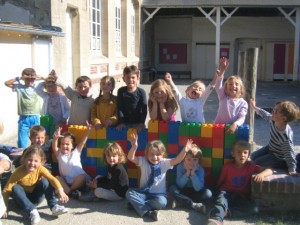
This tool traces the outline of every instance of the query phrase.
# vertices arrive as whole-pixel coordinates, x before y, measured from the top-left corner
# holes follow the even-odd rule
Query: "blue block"
[[[97,139],[88,139],[86,142],[86,147],[89,148],[96,148],[97,146]]]
[[[168,143],[171,144],[178,144],[179,142],[179,131],[180,121],[172,121],[174,122],[169,122],[168,133]]]
[[[224,159],[232,159],[231,149],[225,148],[224,151]]]
[[[148,130],[146,129],[141,130],[143,131],[138,132],[138,150],[140,150],[144,151],[147,145],[148,141]]]
[[[86,158],[81,158],[82,167],[83,166],[95,166],[97,165],[97,161],[96,158],[92,157],[84,157]]]
[[[237,136],[236,134],[238,140],[242,140],[249,141],[249,125],[244,125],[239,127],[238,126],[237,134]]]
[[[134,178],[129,178],[129,186],[132,188],[137,188],[138,186],[138,180]]]
[[[106,176],[107,172],[107,168],[105,167],[97,167],[96,169],[97,175]]]
[[[107,139],[110,140],[127,140],[127,128],[125,128],[120,131],[116,130],[117,129],[113,127],[109,127],[108,129],[107,127]]]
[[[81,159],[83,159],[87,157],[87,149],[84,147],[81,152]]]

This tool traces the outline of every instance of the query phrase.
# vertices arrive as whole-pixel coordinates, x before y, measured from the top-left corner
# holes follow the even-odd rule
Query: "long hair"
[[[108,100],[112,100],[113,91],[115,87],[115,79],[111,76],[105,76],[101,78],[100,81],[100,87],[102,82],[107,82],[107,81],[111,82],[112,86],[112,89],[110,93],[110,99]],[[103,91],[101,90],[101,86],[100,89],[99,95],[95,100],[95,104],[98,105],[103,94]]]
[[[46,158],[45,154],[41,146],[36,144],[32,144],[34,145],[31,145],[25,149],[24,149],[23,153],[24,152],[22,156],[20,162],[21,160],[21,165],[24,165],[25,160],[29,157],[34,154],[36,154],[41,158],[41,162],[43,162],[47,159]]]
[[[228,78],[225,82],[224,85],[224,90],[226,95],[228,96],[228,94],[226,92],[229,81],[235,81],[239,83],[240,87],[240,92],[238,97],[241,98],[245,96],[246,92],[245,87],[241,78],[241,77],[234,75],[233,75],[229,77]]]
[[[108,163],[106,159],[106,156],[115,155],[115,154],[119,156],[119,160],[118,164],[122,164],[126,163],[127,159],[125,154],[122,148],[118,143],[114,142],[110,143],[108,143],[105,148],[103,154],[103,160],[104,164],[108,165]]]

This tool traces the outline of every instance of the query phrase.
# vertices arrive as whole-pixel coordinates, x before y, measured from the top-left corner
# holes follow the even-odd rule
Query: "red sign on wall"
[[[159,64],[187,64],[187,44],[183,43],[175,43],[169,44],[163,43],[165,44],[159,44]]]

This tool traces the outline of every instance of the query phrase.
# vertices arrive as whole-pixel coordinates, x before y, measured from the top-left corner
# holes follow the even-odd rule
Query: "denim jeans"
[[[230,217],[242,217],[258,213],[259,210],[257,204],[253,201],[250,200],[243,197],[237,193],[228,191],[219,191],[219,193],[216,198],[214,206],[210,212],[210,213],[209,217],[213,217],[222,222],[226,214],[228,213]]]
[[[201,203],[211,198],[212,196],[212,192],[208,189],[204,188],[199,191],[195,191],[194,189],[190,187],[181,189],[176,185],[172,185],[169,190],[170,194],[178,201],[183,204],[189,207],[191,207],[193,203]]]
[[[18,128],[18,147],[20,148],[24,148],[28,147],[29,131],[32,126],[41,124],[40,123],[39,118],[39,116],[35,115],[21,115],[20,117],[19,115]]]
[[[57,203],[53,187],[50,185],[47,179],[43,178],[37,184],[35,189],[31,193],[25,192],[24,188],[21,185],[17,184],[13,186],[12,193],[12,197],[20,208],[25,210],[28,214],[29,213],[34,209],[35,209],[38,204],[42,202],[44,198],[46,198],[49,208],[52,209]]]
[[[159,210],[167,206],[167,199],[164,195],[160,194],[142,193],[139,192],[134,190],[128,190],[126,193],[126,198],[141,217],[146,213],[151,210]]]
[[[266,167],[276,168],[287,169],[287,165],[285,161],[281,159],[279,159],[275,156],[269,150],[269,146],[267,145],[253,152],[250,157],[252,161],[261,166]]]

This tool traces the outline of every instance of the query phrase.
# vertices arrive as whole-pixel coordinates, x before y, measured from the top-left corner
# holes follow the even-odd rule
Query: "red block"
[[[158,130],[159,133],[168,133],[169,122],[163,121],[159,121]]]
[[[136,169],[137,168],[136,164],[128,160],[127,163],[128,168],[131,169]]]
[[[213,142],[212,145],[213,148],[224,148],[224,139],[215,138],[215,136],[212,141]]]
[[[158,140],[158,133],[154,133],[148,132],[148,141],[157,140]]]
[[[198,145],[201,149],[201,147],[205,147],[212,148],[213,140],[213,138],[203,137],[193,137],[192,139],[194,144]]]
[[[97,175],[96,172],[96,166],[83,166],[83,168],[88,175],[92,177],[95,177]]]
[[[127,150],[127,141],[125,140],[117,140],[117,142],[122,148],[124,152]]]
[[[179,136],[179,144],[178,142],[179,146],[185,146],[186,143],[189,138],[188,136]]]
[[[168,144],[168,151],[167,149],[168,154],[178,154],[179,152],[179,148],[178,144]]]

